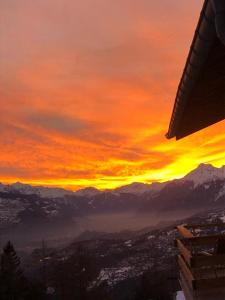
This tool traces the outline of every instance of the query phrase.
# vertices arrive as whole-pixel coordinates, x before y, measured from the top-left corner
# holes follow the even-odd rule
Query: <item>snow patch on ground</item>
[[[127,247],[131,247],[132,246],[132,242],[133,241],[129,240],[124,243]]]
[[[156,237],[153,235],[149,235],[147,238],[148,240],[153,239]]]
[[[219,192],[215,199],[215,201],[216,201],[220,198],[225,195],[225,184]]]
[[[178,291],[180,292],[177,292],[176,299],[177,300],[186,300],[186,299],[182,291]]]

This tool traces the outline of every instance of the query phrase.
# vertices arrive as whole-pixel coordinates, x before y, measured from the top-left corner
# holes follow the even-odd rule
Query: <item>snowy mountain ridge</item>
[[[75,191],[68,190],[61,188],[50,187],[40,186],[34,186],[18,182],[11,184],[4,184],[0,183],[0,192],[18,192],[22,194],[30,195],[34,194],[39,196],[42,198],[60,198],[65,196],[69,196],[92,197],[97,196],[103,193],[111,193],[116,194],[127,193],[137,195],[141,195],[148,192],[155,193],[159,192],[168,184],[173,181],[168,181],[163,183],[157,182],[151,183],[151,184],[136,182],[116,188],[117,189],[111,190],[110,189],[103,191],[99,190],[93,187],[89,187],[85,188]],[[197,187],[199,185],[217,180],[225,180],[225,166],[220,167],[222,168],[217,168],[209,164],[200,164],[197,168],[193,170],[181,179],[183,181],[190,181],[194,183],[194,187]],[[224,189],[225,192],[225,186]]]
[[[167,183],[166,181],[165,183],[155,182],[150,184],[135,182],[128,185],[123,186],[115,189],[114,191],[118,193],[126,193],[137,194],[142,194],[148,192],[157,192],[161,190]]]
[[[53,188],[42,186],[35,186],[18,182],[17,182],[10,185],[5,185],[1,183],[0,184],[0,192],[18,192],[22,194],[29,195],[30,195],[34,194],[39,196],[42,198],[54,198],[63,197],[67,195],[74,195],[74,191],[66,190],[62,188]]]
[[[220,167],[222,168],[217,168],[213,166],[210,164],[200,164],[197,168],[189,173],[182,179],[187,180],[194,182],[194,184],[195,186],[212,181],[225,179],[225,166]]]
[[[57,188],[40,187],[19,183],[8,185],[0,184],[0,228],[7,228],[14,224],[19,224],[26,226],[36,224],[38,227],[44,223],[59,224],[64,224],[70,222],[73,224],[79,219],[85,217],[92,217],[97,215],[124,214],[132,214],[139,215],[145,213],[151,213],[185,211],[199,211],[219,207],[224,207],[225,203],[225,184],[224,167],[218,168],[208,165],[200,165],[199,167],[188,174],[184,178],[162,183],[155,183],[151,184],[135,183],[112,190],[100,191],[94,188],[87,188],[75,192]]]

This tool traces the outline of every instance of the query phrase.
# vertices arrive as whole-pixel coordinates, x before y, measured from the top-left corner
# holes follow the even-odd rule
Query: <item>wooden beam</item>
[[[180,253],[184,259],[186,263],[190,266],[191,266],[191,262],[192,258],[191,252],[187,249],[181,241],[182,240],[177,239],[176,242],[177,248],[179,249]]]
[[[192,238],[193,236],[193,234],[189,231],[191,230],[188,230],[184,225],[180,225],[176,227],[178,228],[177,229],[184,238]]]
[[[194,282],[195,280],[193,275],[191,271],[188,266],[184,260],[181,256],[182,255],[178,255],[178,264],[182,273],[183,274],[191,289],[194,289]]]
[[[180,278],[179,282],[182,290],[184,292],[185,298],[187,300],[194,300],[193,291],[189,286],[183,274],[180,271]]]

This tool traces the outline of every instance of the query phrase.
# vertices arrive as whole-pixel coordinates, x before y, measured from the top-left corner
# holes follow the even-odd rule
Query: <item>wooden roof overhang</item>
[[[167,138],[174,138],[179,139],[222,120],[225,119],[225,0],[205,0],[198,24],[179,86],[177,93],[167,136]]]

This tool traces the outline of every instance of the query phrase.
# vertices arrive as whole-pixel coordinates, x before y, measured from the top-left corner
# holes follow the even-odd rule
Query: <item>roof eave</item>
[[[173,110],[168,132],[165,136],[169,139],[176,137],[178,139],[177,134],[177,130],[179,122],[182,117],[184,110],[186,104],[193,88],[204,64],[207,58],[209,52],[214,40],[217,36],[225,45],[225,1],[217,0],[206,0],[203,7],[201,14],[194,37],[183,73],[178,89]]]

